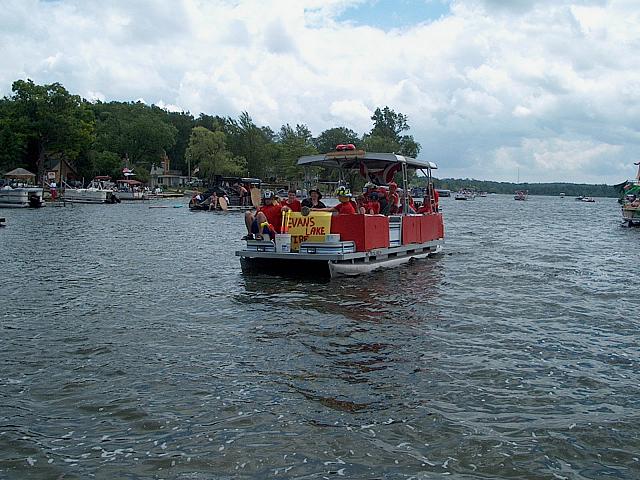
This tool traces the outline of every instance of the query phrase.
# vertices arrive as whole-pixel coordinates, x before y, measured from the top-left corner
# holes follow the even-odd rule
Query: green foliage
[[[195,127],[192,131],[188,147],[186,151],[186,158],[191,164],[192,168],[199,167],[200,171],[200,176],[213,183],[215,175],[239,176],[245,174],[246,164],[244,157],[234,157],[232,153],[226,148],[226,135],[220,131],[213,132],[203,127]]]
[[[148,168],[153,164],[159,163],[164,153],[171,150],[176,144],[177,128],[169,122],[167,112],[157,107],[151,107],[139,102],[133,103],[112,102],[108,103],[98,103],[93,106],[97,120],[96,130],[97,136],[95,147],[97,151],[108,151],[117,153],[121,158],[126,158],[130,161],[132,166],[143,166]]]
[[[44,168],[45,156],[63,155],[72,162],[79,159],[82,152],[89,149],[94,139],[94,118],[89,104],[76,95],[71,95],[60,83],[38,86],[31,80],[16,80],[12,86],[13,95],[3,102],[12,102],[10,109],[11,118],[3,120],[4,135],[11,133],[17,136],[9,155],[15,155],[21,151],[25,152],[22,161],[41,174]]]
[[[288,123],[281,127],[278,137],[279,154],[275,164],[274,172],[275,179],[282,180],[294,180],[299,181],[304,179],[304,172],[302,168],[297,165],[297,159],[301,156],[315,154],[317,151],[313,143],[312,135],[307,126],[298,124],[294,130]]]
[[[514,183],[506,182],[484,181],[472,179],[454,179],[450,178],[440,179],[434,179],[434,186],[437,188],[448,189],[452,191],[456,191],[464,188],[491,193],[506,194],[512,194],[517,190],[528,190],[530,195],[544,195],[557,196],[562,193],[569,197],[583,196],[604,197],[617,197],[615,186],[603,185],[560,183]],[[411,183],[416,186],[426,186],[426,177],[417,177]]]
[[[23,167],[27,166],[23,159],[26,149],[26,139],[25,130],[18,125],[18,119],[15,111],[16,107],[15,102],[3,98],[0,102],[0,173],[5,172],[17,167]]]
[[[391,109],[385,106],[382,110],[378,107],[371,118],[374,122],[373,128],[368,135],[364,135],[363,141],[366,150],[379,152],[394,153],[416,158],[420,151],[420,146],[411,135],[401,135],[402,132],[409,130],[406,116]]]
[[[121,176],[122,166],[122,160],[118,154],[110,151],[103,151],[93,153],[93,171],[91,176],[104,175],[109,175],[114,178],[117,178]]]
[[[172,168],[187,173],[187,167],[185,157],[191,133],[194,123],[194,118],[189,112],[166,112],[164,115],[166,119],[176,130],[174,146],[166,149],[166,152],[171,161]]]
[[[336,127],[323,131],[313,142],[318,152],[323,153],[334,151],[336,146],[340,144],[353,144],[357,147],[361,146],[362,142],[357,133],[352,130],[345,127]]]

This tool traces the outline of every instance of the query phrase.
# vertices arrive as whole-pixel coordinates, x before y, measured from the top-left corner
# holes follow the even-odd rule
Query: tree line
[[[122,177],[122,167],[133,168],[139,180],[147,181],[152,165],[160,165],[167,156],[172,169],[211,182],[216,175],[256,177],[271,181],[300,182],[305,174],[296,164],[298,156],[334,151],[336,144],[353,143],[356,147],[371,151],[394,152],[413,157],[418,155],[421,146],[407,133],[409,127],[406,116],[387,107],[375,109],[371,131],[361,135],[348,128],[339,126],[325,130],[315,137],[305,124],[283,125],[277,130],[256,124],[247,111],[236,118],[200,113],[197,117],[189,112],[172,112],[154,105],[148,105],[141,102],[91,102],[69,92],[59,83],[39,85],[28,79],[14,81],[11,94],[0,99],[0,174],[17,167],[26,168],[40,175],[58,161],[63,160],[73,166],[81,178],[91,178],[97,175],[109,175],[115,178]],[[315,170],[316,178],[332,180],[334,173]]]
[[[139,180],[147,181],[152,164],[160,165],[164,158],[168,158],[172,169],[182,174],[201,178],[205,183],[211,183],[216,175],[257,177],[267,181],[301,184],[305,173],[296,163],[298,156],[330,152],[339,144],[352,144],[367,151],[392,152],[417,158],[421,146],[407,133],[410,129],[407,117],[387,107],[374,109],[371,131],[360,135],[347,127],[339,126],[325,130],[315,138],[306,124],[282,125],[278,130],[256,124],[247,111],[236,118],[200,113],[197,117],[189,112],[174,112],[140,102],[91,102],[69,92],[59,83],[39,85],[28,79],[15,81],[12,85],[12,94],[0,99],[0,175],[16,167],[23,167],[40,175],[58,161],[63,159],[75,168],[80,178],[92,178],[97,175],[109,175],[116,179],[122,177],[122,167],[133,168]],[[521,184],[463,179],[435,179],[436,187],[454,190],[465,188],[497,193],[512,193],[520,188],[534,195],[557,195],[563,191],[566,195],[617,196],[614,187],[603,185],[584,185],[564,183]],[[313,169],[313,180],[336,180],[336,171]],[[365,182],[356,173],[347,178],[356,189]],[[410,178],[414,184],[420,185],[424,180],[414,175]]]
[[[563,193],[567,196],[574,197],[580,196],[603,197],[617,197],[619,196],[615,186],[603,184],[581,184],[557,182],[553,183],[519,183],[488,181],[484,181],[472,179],[457,179],[445,178],[443,179],[434,179],[434,187],[442,189],[447,189],[453,192],[463,189],[468,189],[480,192],[503,194],[512,194],[518,190],[526,190],[531,195],[542,195],[557,196]],[[423,179],[417,179],[417,183],[423,184],[425,183]]]

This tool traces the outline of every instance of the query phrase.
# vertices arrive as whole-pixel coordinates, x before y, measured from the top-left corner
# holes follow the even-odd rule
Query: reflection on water
[[[3,266],[0,294],[8,307],[0,311],[3,347],[0,351],[0,478],[274,478],[445,478],[639,478],[640,379],[637,312],[640,297],[629,293],[629,267],[638,263],[638,229],[621,229],[614,199],[588,204],[541,196],[515,203],[510,196],[492,196],[467,203],[442,199],[447,231],[445,254],[393,270],[328,283],[242,274],[233,251],[241,246],[242,217],[189,212],[184,209],[149,209],[145,203],[7,212],[9,227],[0,231]]]

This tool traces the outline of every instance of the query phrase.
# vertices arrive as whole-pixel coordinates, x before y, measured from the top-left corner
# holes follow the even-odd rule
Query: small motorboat
[[[64,201],[74,203],[82,203],[111,204],[120,203],[121,201],[114,189],[110,177],[106,176],[98,176],[91,181],[87,188],[65,188],[63,197]]]
[[[0,217],[0,227],[5,227],[6,225],[6,219],[4,217]]]
[[[514,195],[514,200],[520,201],[524,201],[527,200],[528,196],[528,191],[526,190],[518,190],[520,191],[516,191]]]

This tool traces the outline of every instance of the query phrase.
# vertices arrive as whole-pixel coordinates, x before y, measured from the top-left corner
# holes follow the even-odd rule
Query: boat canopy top
[[[300,166],[316,166],[340,168],[350,170],[360,170],[362,165],[366,166],[370,170],[383,170],[392,165],[397,164],[406,164],[407,167],[418,169],[437,169],[437,165],[431,162],[391,153],[380,153],[366,152],[363,150],[347,150],[345,151],[336,151],[318,155],[303,156],[299,158],[297,164]]]

